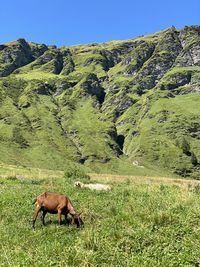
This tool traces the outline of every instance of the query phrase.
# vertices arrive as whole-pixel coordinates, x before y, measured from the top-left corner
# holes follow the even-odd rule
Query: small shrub
[[[187,156],[191,156],[190,147],[190,146],[186,139],[184,137],[182,140],[181,147],[183,151],[183,153],[187,155]]]
[[[171,214],[163,211],[157,214],[154,214],[152,218],[153,228],[156,228],[165,226],[173,223]]]
[[[66,170],[65,169],[64,178],[65,178],[69,180],[86,180],[86,181],[90,180],[90,177],[89,176],[82,167],[79,166],[74,164],[70,164]]]
[[[198,161],[196,156],[194,152],[191,152],[191,164],[192,162],[193,166],[197,166],[198,165]]]
[[[188,190],[197,194],[199,194],[200,192],[200,184],[193,183],[188,185]]]
[[[118,213],[116,206],[113,205],[110,207],[110,211],[112,215],[116,216]]]
[[[174,173],[175,173],[183,177],[187,177],[190,176],[191,172],[191,171],[187,166],[181,165],[179,166],[177,166],[174,171]]]
[[[19,181],[23,184],[32,185],[40,185],[44,183],[44,180],[32,179],[23,179],[25,180],[21,180]]]
[[[161,184],[160,187],[160,191],[164,193],[168,190],[168,186]]]
[[[9,176],[5,179],[12,181],[18,180],[17,179],[16,175],[12,175],[10,176]]]
[[[14,127],[13,130],[13,141],[18,144],[21,148],[25,148],[28,147],[28,143],[21,133],[20,128],[16,127]]]

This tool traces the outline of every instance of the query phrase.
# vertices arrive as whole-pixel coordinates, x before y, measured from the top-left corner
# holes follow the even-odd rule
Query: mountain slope
[[[141,172],[143,166],[160,171],[169,171],[179,175],[199,177],[200,117],[199,103],[200,97],[200,26],[190,26],[180,30],[173,27],[154,34],[124,41],[115,41],[106,43],[56,48],[58,47],[29,43],[22,39],[6,44],[0,45],[0,152],[2,162],[36,167],[64,169],[69,161],[78,162],[96,171],[106,171],[132,173],[136,169]]]

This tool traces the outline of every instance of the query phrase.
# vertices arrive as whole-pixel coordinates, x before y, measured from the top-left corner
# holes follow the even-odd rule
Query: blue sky
[[[39,43],[54,44],[58,46],[102,42],[112,40],[126,39],[155,32],[169,27],[173,25],[178,28],[182,28],[186,25],[200,25],[200,0],[167,0],[163,1],[159,0],[100,0],[19,0],[7,0],[1,2],[0,21],[1,28],[0,43],[3,43],[20,38]]]

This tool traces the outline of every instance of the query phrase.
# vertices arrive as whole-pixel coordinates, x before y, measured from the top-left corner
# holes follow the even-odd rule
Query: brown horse
[[[41,217],[42,219],[43,225],[45,225],[45,223],[44,219],[46,214],[49,213],[54,214],[58,214],[58,223],[61,224],[61,215],[65,215],[65,219],[67,222],[67,217],[68,213],[71,215],[74,220],[74,222],[77,226],[78,229],[83,223],[83,222],[80,217],[81,213],[77,213],[76,209],[73,206],[69,198],[66,196],[51,192],[44,192],[35,199],[34,202],[36,205],[36,210],[34,214],[33,223],[33,229],[35,226],[35,222],[37,218],[39,212],[43,212]]]

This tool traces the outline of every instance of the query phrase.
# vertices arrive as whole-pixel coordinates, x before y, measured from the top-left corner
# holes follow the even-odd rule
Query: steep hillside
[[[77,162],[95,171],[102,172],[111,172],[132,173],[136,171],[150,170],[155,173],[165,173],[170,172],[184,176],[200,177],[199,169],[200,155],[200,56],[200,26],[190,26],[180,30],[173,27],[154,34],[124,41],[116,41],[105,43],[56,48],[56,46],[51,46],[29,43],[23,39],[0,45],[0,157],[2,163],[57,169],[64,169],[69,161]]]

